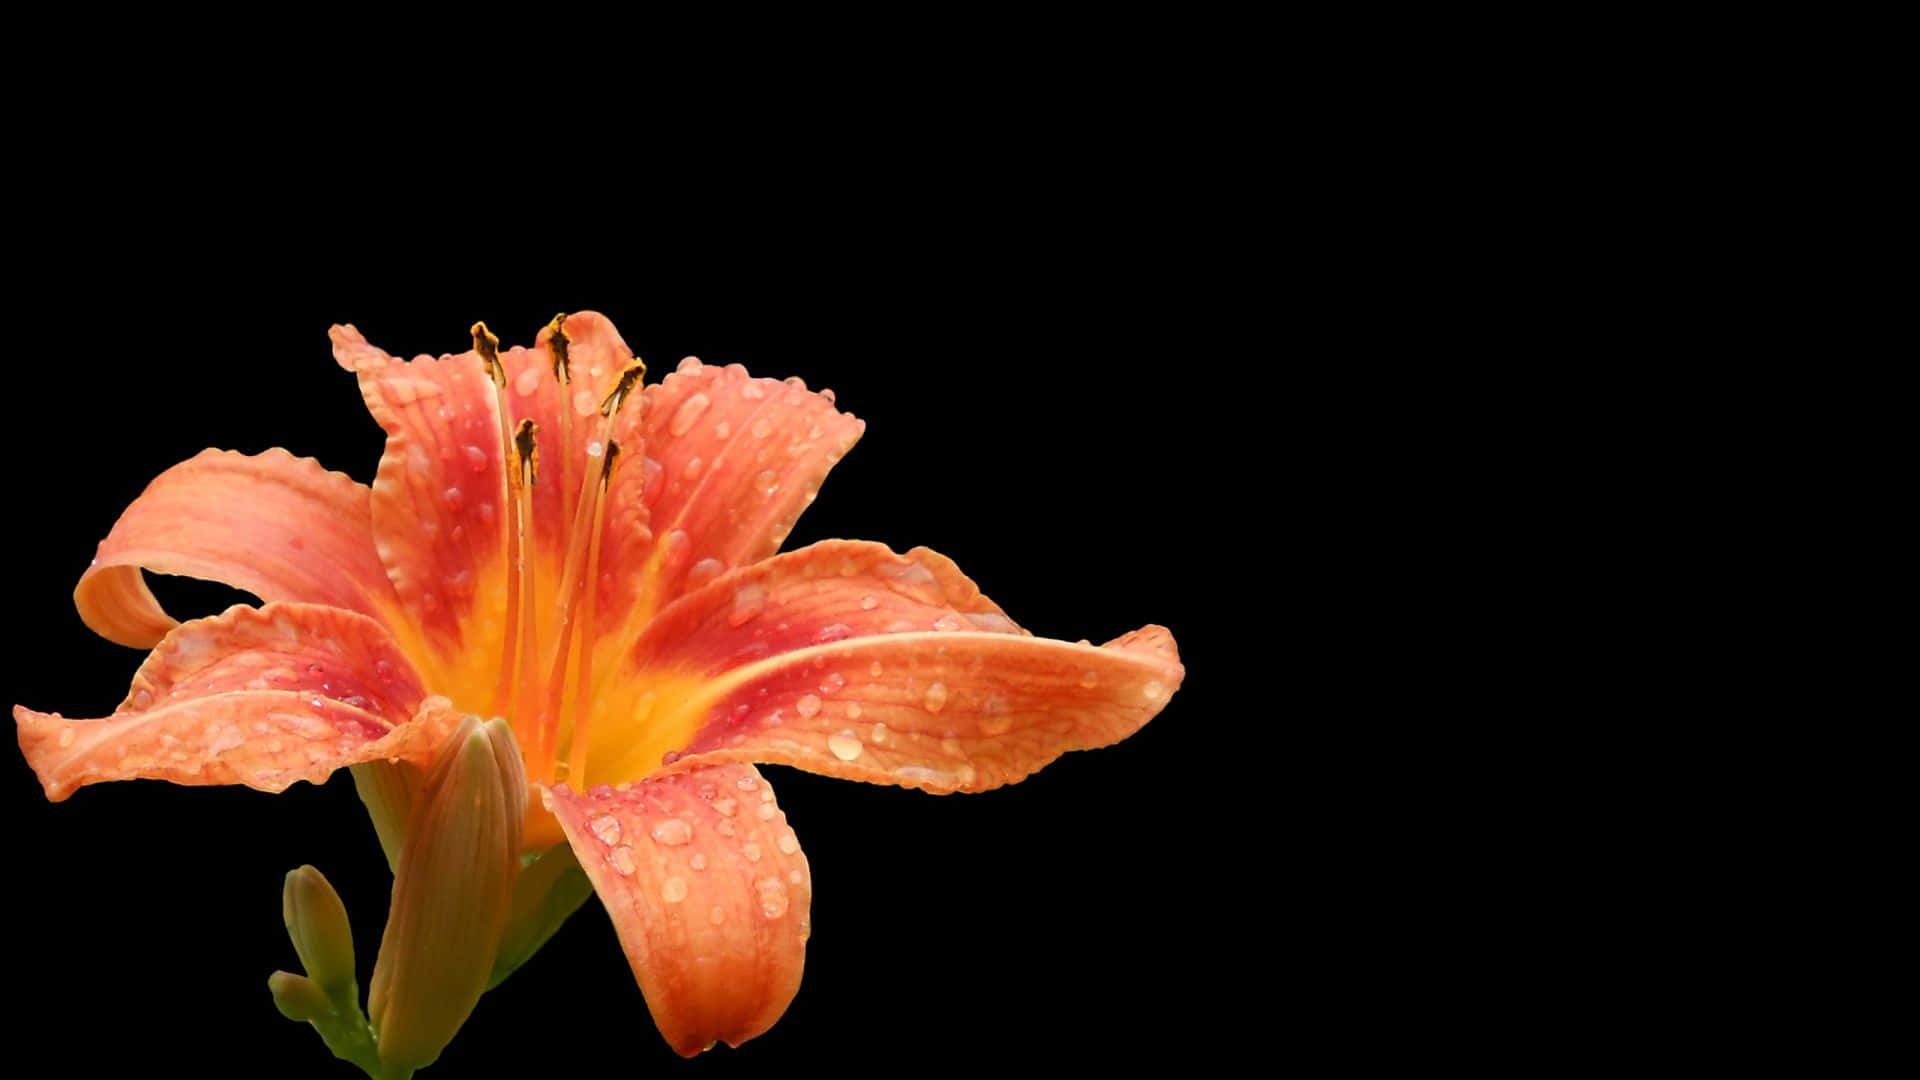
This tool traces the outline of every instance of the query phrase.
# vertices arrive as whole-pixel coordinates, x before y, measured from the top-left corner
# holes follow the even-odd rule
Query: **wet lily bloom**
[[[655,385],[604,317],[585,312],[555,319],[529,348],[505,349],[479,324],[465,354],[399,361],[347,326],[332,330],[335,359],[353,374],[388,443],[371,488],[280,450],[252,456],[210,450],[161,474],[118,520],[74,592],[82,619],[109,640],[152,651],[112,716],[78,720],[15,706],[21,749],[53,801],[89,783],[140,777],[281,791],[350,766],[396,874],[393,906],[367,1005],[379,1061],[400,1072],[432,1062],[482,992],[521,964],[592,890],[603,900],[658,1029],[681,1055],[753,1038],[778,1020],[798,989],[810,923],[811,869],[756,762],[938,793],[982,791],[1020,780],[1070,750],[1110,745],[1136,731],[1166,704],[1184,675],[1170,633],[1152,625],[1100,646],[1035,638],[1019,627],[942,555],[837,539],[776,555],[797,517],[865,427],[824,392],[690,360]],[[301,871],[288,879],[288,923],[309,972],[275,984],[283,1012],[316,1022],[358,1005],[325,880]],[[159,609],[141,570],[223,581],[263,601],[181,624]]]

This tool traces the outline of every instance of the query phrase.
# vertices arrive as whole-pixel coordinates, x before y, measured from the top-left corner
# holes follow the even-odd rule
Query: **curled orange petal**
[[[254,455],[209,450],[160,474],[120,516],[75,589],[75,603],[83,620],[105,638],[137,648],[150,648],[178,624],[158,606],[140,575],[141,568],[223,582],[264,600],[321,603],[369,615],[392,628],[398,621],[394,594],[373,548],[368,489],[349,478],[280,449]]]
[[[650,781],[576,794],[561,784],[543,794],[608,911],[657,1026],[676,1052],[691,1057],[721,1040],[736,1046],[766,1031],[785,1011],[799,987],[810,926],[811,879],[806,859],[765,781],[750,765],[720,765]]]
[[[1018,781],[1070,750],[1109,745],[1135,732],[1163,708],[1185,675],[1171,636],[1164,628],[1146,627],[1100,647],[1032,637],[1015,625],[944,557],[922,548],[901,556],[878,544],[829,540],[726,575],[673,605],[650,625],[634,647],[626,683],[635,722],[596,733],[594,747],[609,779],[648,774],[663,761],[681,768],[723,760],[785,764],[829,775],[941,792],[978,791]]]
[[[431,740],[420,729],[427,694],[404,654],[383,627],[364,615],[318,605],[274,603],[258,609],[239,605],[218,616],[183,623],[165,638],[136,674],[128,697],[112,715],[97,719],[74,719],[14,707],[21,749],[52,801],[61,801],[83,784],[150,777],[188,785],[239,784],[278,793],[300,779],[318,783],[338,767],[385,758],[411,759],[431,753]]]

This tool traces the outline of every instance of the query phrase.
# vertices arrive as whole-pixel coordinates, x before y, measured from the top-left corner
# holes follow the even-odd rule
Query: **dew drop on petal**
[[[710,908],[709,919],[711,924],[717,926],[725,922],[726,912],[724,906],[720,905],[715,905]]]
[[[731,425],[726,421],[722,421],[714,427],[714,437],[718,440],[724,440],[730,437],[731,431]]]
[[[71,727],[63,728],[58,738],[58,743],[59,747],[64,748],[69,747],[73,742],[75,738],[75,732]]]
[[[736,811],[737,804],[733,798],[729,797],[715,800],[712,804],[714,809],[724,817],[732,817]]]
[[[704,583],[720,574],[725,568],[725,563],[716,558],[709,557],[701,560],[693,565],[687,576],[687,586],[694,587]]]
[[[948,691],[943,682],[936,681],[929,686],[925,692],[922,702],[929,713],[937,713],[943,709],[948,699]]]
[[[800,869],[796,868],[789,871],[788,878],[789,882],[797,886],[803,884],[805,877],[804,873]]]
[[[810,718],[818,713],[821,707],[821,701],[815,694],[802,695],[795,704],[795,710],[802,718]]]
[[[695,852],[689,860],[689,866],[696,871],[703,871],[707,865],[707,859],[703,852]]]
[[[764,609],[766,602],[766,592],[764,586],[757,582],[751,582],[736,589],[727,618],[729,626],[738,627],[759,615]]]
[[[624,846],[613,848],[607,857],[610,864],[623,876],[630,876],[634,871],[636,866],[630,849]]]
[[[780,919],[788,911],[789,899],[784,884],[776,877],[769,877],[758,882],[756,886],[762,913],[769,919]]]
[[[589,822],[590,828],[599,839],[605,844],[612,845],[618,841],[621,834],[621,827],[618,819],[611,815],[604,815]]]
[[[762,494],[771,496],[779,489],[779,475],[773,469],[765,469],[756,474],[754,485]]]
[[[700,456],[694,456],[687,461],[683,467],[683,475],[689,480],[697,478],[705,468],[705,462]]]
[[[736,780],[736,786],[743,791],[753,791],[758,786],[758,782],[755,777],[749,776],[742,776]]]
[[[684,901],[688,894],[688,886],[682,877],[675,876],[667,878],[662,887],[662,898],[669,903],[678,903]]]
[[[756,809],[756,816],[762,820],[770,820],[777,812],[773,803],[769,802],[763,802]]]
[[[1142,688],[1143,697],[1150,701],[1157,701],[1165,694],[1164,685],[1158,681],[1149,681]]]
[[[822,679],[819,685],[820,692],[824,694],[832,694],[845,686],[845,677],[837,671],[831,672]]]
[[[850,627],[843,623],[833,623],[822,628],[814,634],[813,641],[817,644],[825,644],[845,639],[852,636],[853,632]]]
[[[679,406],[669,424],[669,432],[676,437],[683,436],[696,424],[709,406],[711,400],[703,393],[695,393]]]
[[[1098,676],[1096,672],[1092,670],[1085,670],[1080,679],[1080,684],[1084,687],[1091,688],[1097,685],[1098,680]]]
[[[741,847],[742,853],[749,862],[757,862],[762,858],[762,853],[758,844],[753,842],[748,842]]]
[[[586,453],[591,458],[599,458],[603,456],[604,452],[604,444],[598,440],[591,440],[586,447]]]
[[[760,400],[764,398],[764,392],[755,381],[749,379],[740,386],[740,396],[747,400]]]
[[[866,594],[860,602],[861,609],[870,611],[877,607],[878,602],[875,596],[871,594]]]
[[[524,397],[533,395],[537,390],[540,384],[541,370],[538,366],[531,366],[521,372],[515,379],[515,390],[519,395]]]
[[[572,399],[573,410],[577,416],[584,418],[593,415],[597,410],[598,404],[591,390],[581,389],[575,392]]]
[[[703,371],[704,365],[697,357],[689,355],[683,358],[676,367],[676,373],[698,375]]]
[[[857,702],[850,702],[846,708],[846,714],[849,719],[857,719],[862,715],[863,711],[862,706]]]
[[[799,849],[797,838],[792,831],[787,831],[778,838],[777,845],[780,851],[785,854],[792,855]]]
[[[151,704],[152,700],[152,695],[149,690],[142,688],[134,693],[132,697],[132,703],[135,708],[144,708]]]
[[[871,677],[877,678],[881,676],[883,671],[883,665],[877,660],[871,663],[869,667],[869,672]]]
[[[884,723],[876,722],[872,727],[869,734],[869,740],[878,745],[884,745],[888,737],[888,729]]]
[[[766,439],[772,430],[772,425],[766,418],[759,418],[753,423],[750,430],[753,437],[757,439]]]
[[[488,456],[480,447],[473,445],[465,445],[463,449],[463,456],[470,470],[477,473],[486,471],[490,460]]]
[[[652,839],[665,846],[677,846],[687,844],[691,837],[691,828],[686,822],[676,818],[669,818],[654,827],[651,831]]]
[[[833,734],[828,737],[827,742],[829,750],[841,761],[852,761],[858,758],[863,753],[863,745],[858,738],[843,734]]]

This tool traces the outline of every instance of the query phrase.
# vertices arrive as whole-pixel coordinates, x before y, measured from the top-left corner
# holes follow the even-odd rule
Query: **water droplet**
[[[724,440],[730,437],[731,431],[730,423],[726,421],[722,421],[714,427],[714,437],[718,440]]]
[[[709,919],[711,924],[717,926],[725,922],[726,912],[724,906],[720,905],[715,905],[710,908]]]
[[[843,688],[846,680],[843,675],[836,671],[830,673],[824,677],[818,686],[822,694],[831,694]]]
[[[747,400],[760,400],[764,398],[764,393],[760,386],[754,381],[750,379],[740,386],[740,396]]]
[[[852,761],[856,759],[862,754],[864,747],[858,738],[844,734],[835,734],[829,736],[827,741],[828,747],[835,757],[843,761]]]
[[[316,709],[324,709],[325,703],[323,698],[316,696],[311,698],[309,704]]]
[[[763,802],[770,803],[774,800],[774,795],[771,787],[766,787],[761,789],[760,794],[760,798]]]
[[[853,632],[850,627],[842,623],[833,623],[821,628],[813,637],[814,643],[823,644],[845,639],[852,636]]]
[[[686,822],[676,818],[669,818],[654,827],[651,831],[652,839],[665,846],[679,846],[688,843],[691,837],[691,828]]]
[[[580,389],[575,392],[572,399],[573,409],[577,416],[584,418],[592,415],[597,411],[598,403],[592,391],[587,389]]]
[[[738,627],[759,615],[764,610],[766,602],[766,589],[758,582],[751,582],[736,589],[727,619],[729,626]]]
[[[762,727],[767,728],[774,728],[779,726],[784,722],[783,710],[779,709],[774,709],[761,718],[760,722]]]
[[[736,831],[733,822],[727,820],[723,820],[716,824],[716,830],[722,837],[733,837]]]
[[[1097,685],[1098,680],[1098,676],[1096,672],[1092,670],[1085,670],[1080,679],[1080,684],[1084,687],[1091,688]]]
[[[817,440],[823,433],[821,427],[817,424],[810,427],[806,436],[807,441]]]
[[[635,871],[636,865],[630,849],[624,846],[612,848],[607,857],[609,863],[623,876],[630,876]]]
[[[723,816],[730,817],[734,815],[737,804],[733,798],[729,797],[715,800],[712,805],[715,810]]]
[[[483,523],[489,525],[494,521],[495,509],[494,504],[489,501],[481,501],[476,508],[477,512]]]
[[[984,711],[980,721],[980,728],[983,734],[990,736],[997,736],[1002,735],[1009,731],[1013,725],[1013,717],[1009,714],[1004,712],[994,713]]]
[[[806,384],[803,378],[797,375],[789,376],[782,380],[786,385],[795,389],[803,391],[806,389]]]
[[[73,742],[75,738],[75,731],[70,727],[62,729],[58,739],[58,743],[59,747],[64,748],[69,747]]]
[[[796,712],[803,718],[810,718],[818,713],[821,707],[821,702],[818,696],[812,694],[802,695],[795,704]]]
[[[762,913],[769,919],[780,919],[788,911],[789,899],[785,887],[777,877],[769,877],[758,882],[756,886]]]
[[[490,460],[488,456],[480,447],[466,444],[463,448],[463,455],[470,470],[477,473],[486,471]]]
[[[749,862],[758,862],[762,856],[761,850],[757,843],[749,842],[742,846],[742,852]]]
[[[798,851],[799,847],[795,834],[789,830],[781,835],[777,841],[777,846],[782,853],[791,855]]]
[[[846,707],[846,716],[850,719],[857,719],[862,715],[863,711],[862,706],[857,702],[850,702]]]
[[[523,370],[515,379],[515,390],[521,396],[532,396],[537,390],[540,384],[541,370],[537,365]]]
[[[859,603],[862,610],[870,611],[877,607],[878,602],[875,596],[871,594],[866,594]]]
[[[698,477],[705,467],[705,461],[700,456],[694,456],[687,461],[683,468],[683,475],[690,480]]]
[[[684,901],[688,894],[688,888],[686,882],[681,877],[675,876],[667,879],[662,885],[662,898],[669,903],[678,903]]]
[[[591,440],[586,447],[586,454],[591,458],[598,458],[602,457],[605,451],[604,444],[598,440]]]
[[[684,374],[697,375],[703,371],[704,365],[697,357],[689,355],[683,358],[676,367],[676,372]]]
[[[742,776],[736,780],[736,785],[740,790],[750,792],[756,789],[758,785],[756,778],[749,776]]]
[[[889,734],[887,726],[882,722],[876,722],[872,727],[869,734],[870,741],[877,745],[885,745]]]
[[[949,614],[940,617],[933,622],[932,627],[935,631],[950,632],[961,629],[965,624],[964,620],[957,616]]]
[[[716,576],[725,569],[725,564],[720,559],[708,557],[701,560],[693,565],[687,576],[687,586],[692,587],[702,584]]]
[[[707,860],[705,854],[700,852],[695,852],[691,857],[689,861],[689,866],[696,871],[703,871],[707,865]]]
[[[869,667],[869,672],[871,677],[877,678],[881,676],[884,669],[881,663],[876,660],[871,663]]]
[[[923,699],[923,703],[928,712],[937,713],[943,709],[948,699],[948,691],[943,682],[936,681],[929,686],[925,692]]]
[[[942,739],[941,746],[942,750],[948,755],[958,757],[964,754],[962,746],[956,738],[950,737]]]
[[[797,868],[789,870],[788,879],[795,886],[801,885],[805,879],[804,872]]]
[[[132,697],[132,703],[135,708],[146,708],[152,702],[152,695],[149,690],[142,688],[134,693]]]
[[[762,820],[770,820],[777,812],[773,802],[762,802],[756,809],[756,816]]]
[[[750,429],[752,436],[756,439],[765,439],[770,435],[773,425],[765,418],[755,419]]]
[[[829,388],[823,388],[818,392],[820,397],[830,404],[836,402],[836,396],[833,390]]]
[[[696,393],[684,401],[677,409],[669,424],[669,432],[676,437],[683,436],[692,428],[709,406],[711,400],[703,393]]]
[[[764,469],[757,474],[754,481],[755,487],[765,495],[772,496],[779,488],[779,476],[773,469]]]
[[[963,762],[957,768],[955,775],[956,782],[961,785],[971,784],[976,776],[975,769],[969,764]]]
[[[1158,681],[1149,681],[1142,688],[1143,697],[1150,701],[1157,701],[1164,695],[1165,691],[1164,685]]]
[[[621,826],[619,820],[611,815],[605,815],[594,819],[589,822],[590,828],[599,839],[605,844],[612,845],[617,842],[621,834]]]

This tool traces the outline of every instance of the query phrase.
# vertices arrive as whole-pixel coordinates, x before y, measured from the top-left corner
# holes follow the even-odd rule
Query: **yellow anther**
[[[636,357],[624,368],[611,391],[603,400],[599,410],[602,416],[610,419],[616,414],[633,388],[644,376],[646,369],[644,362]]]
[[[478,321],[470,329],[474,350],[480,357],[491,379],[497,387],[504,387],[505,383],[504,371],[498,356],[498,337],[490,332],[483,321]]]
[[[564,323],[568,316],[565,312],[555,315],[547,328],[551,333],[548,345],[552,355],[553,369],[556,378],[563,387],[570,383],[569,352],[570,341],[564,329]]]

